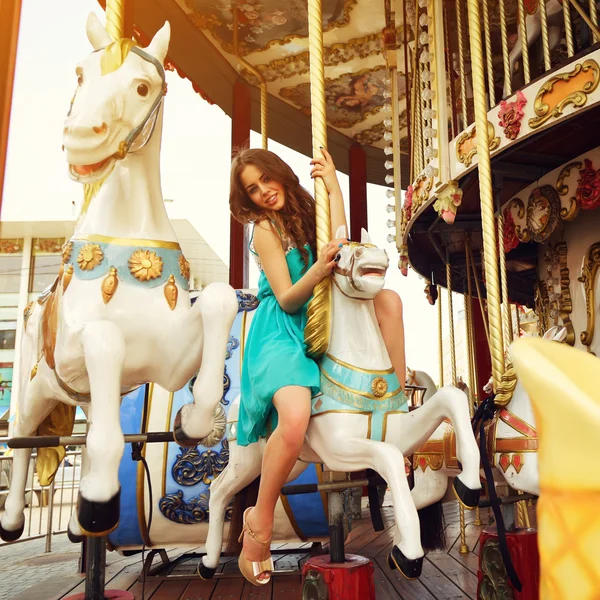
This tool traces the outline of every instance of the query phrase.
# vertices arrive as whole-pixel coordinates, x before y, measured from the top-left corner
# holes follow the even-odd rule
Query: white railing
[[[41,486],[35,471],[36,450],[34,450],[30,460],[25,493],[26,506],[25,511],[25,531],[18,541],[13,543],[34,539],[46,538],[45,552],[50,552],[52,548],[52,536],[66,532],[68,524],[76,504],[81,474],[81,451],[68,451],[58,470],[53,482],[48,486]],[[4,507],[12,479],[13,456],[0,456],[0,518],[4,512]],[[0,541],[0,546],[7,544]]]

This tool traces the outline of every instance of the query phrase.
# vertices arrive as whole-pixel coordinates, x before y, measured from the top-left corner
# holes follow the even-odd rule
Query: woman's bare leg
[[[403,319],[402,302],[398,294],[391,290],[385,290],[381,291],[374,299],[374,306],[377,318],[380,328],[392,365],[395,370],[403,390],[404,390],[406,382],[406,370],[405,341]]]

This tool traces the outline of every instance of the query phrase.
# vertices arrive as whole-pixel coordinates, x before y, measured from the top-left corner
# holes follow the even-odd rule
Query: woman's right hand
[[[337,239],[331,241],[325,246],[323,248],[319,257],[314,266],[315,266],[316,274],[319,280],[319,281],[328,276],[332,271],[339,259],[338,257],[338,253],[342,246],[348,243],[348,239]]]

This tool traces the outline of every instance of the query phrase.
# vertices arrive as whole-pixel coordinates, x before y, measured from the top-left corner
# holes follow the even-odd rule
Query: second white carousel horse
[[[478,450],[470,425],[468,403],[465,394],[452,386],[441,389],[421,407],[408,413],[407,401],[389,359],[376,318],[372,300],[383,288],[388,263],[387,253],[371,244],[367,232],[363,230],[361,243],[351,243],[340,249],[340,258],[333,274],[331,335],[327,352],[321,362],[321,393],[312,399],[312,415],[300,461],[323,463],[332,471],[353,472],[371,468],[385,479],[391,491],[395,515],[394,546],[388,560],[391,566],[399,569],[407,578],[420,575],[423,557],[418,517],[405,474],[404,457],[418,449],[446,417],[452,420],[458,433],[457,444],[463,470],[455,480],[456,494],[467,506],[475,507],[480,491]],[[209,509],[211,517],[201,572],[202,577],[210,577],[215,571],[221,551],[225,510],[234,495],[253,481],[260,473],[265,439],[243,448],[230,436],[230,463],[212,484]],[[339,230],[336,237],[346,237],[345,231]]]
[[[87,36],[95,51],[77,66],[77,90],[64,126],[64,147],[71,177],[86,186],[86,202],[72,238],[64,247],[60,271],[54,285],[26,309],[22,351],[21,385],[14,436],[31,436],[57,411],[65,413],[64,405],[85,407],[90,419],[86,445],[88,469],[80,484],[76,519],[85,535],[105,535],[118,525],[120,491],[118,469],[125,445],[119,415],[121,396],[147,382],[155,382],[171,392],[180,389],[200,369],[193,391],[195,402],[185,407],[178,432],[184,443],[210,434],[222,391],[223,366],[229,330],[238,309],[235,291],[226,284],[213,283],[203,290],[192,307],[188,290],[189,269],[164,206],[160,182],[160,152],[163,100],[166,89],[163,62],[169,45],[170,28],[167,22],[144,50],[127,40],[113,40],[93,13],[87,20]],[[8,541],[18,539],[24,528],[25,485],[31,449],[19,449],[14,452],[12,483],[0,524],[0,537]],[[70,529],[78,534],[77,522],[72,521]]]

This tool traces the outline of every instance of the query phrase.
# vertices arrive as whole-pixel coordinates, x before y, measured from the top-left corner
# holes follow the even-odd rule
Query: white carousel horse
[[[561,37],[561,33],[563,22],[561,16],[563,12],[562,3],[558,0],[535,0],[534,10],[526,14],[527,46],[530,48],[539,37],[541,32],[541,27],[540,2],[545,1],[546,5],[549,45],[550,53],[559,44]],[[522,56],[522,41],[520,28],[517,28],[518,33],[516,42],[509,55],[509,71],[505,76],[503,97],[507,98],[510,94],[512,76],[514,72],[514,65]]]
[[[498,471],[513,489],[539,496],[539,482],[536,425],[530,399],[521,382],[509,374],[502,383],[514,389],[510,402],[498,412],[497,418],[488,431],[488,456]],[[427,442],[413,456],[414,484],[412,492],[415,505],[420,509],[440,500],[445,496],[449,478],[455,477],[460,471],[455,449],[454,432],[452,424],[442,423]],[[562,342],[567,334],[565,328],[553,327],[544,335],[545,339]]]
[[[413,370],[407,367],[407,376],[406,381],[407,385],[411,385],[425,388],[426,390],[423,395],[422,402],[424,403],[432,397],[437,391],[437,387],[434,381],[426,372],[418,370]]]
[[[162,101],[166,89],[163,66],[171,31],[167,22],[144,51],[127,40],[113,41],[93,13],[87,20],[87,36],[95,51],[77,66],[78,86],[64,129],[64,147],[71,177],[86,185],[89,196],[72,238],[64,247],[62,265],[55,284],[27,311],[22,350],[21,390],[14,436],[34,436],[45,419],[66,405],[86,407],[90,425],[86,443],[88,470],[80,485],[77,520],[84,534],[104,535],[118,524],[120,490],[117,470],[125,446],[119,419],[120,396],[149,381],[171,391],[177,391],[200,369],[193,391],[195,400],[182,415],[185,433],[178,429],[180,438],[202,438],[213,429],[214,410],[222,395],[223,364],[229,330],[237,311],[236,295],[228,285],[217,283],[207,286],[191,307],[188,289],[189,269],[165,209],[160,183],[160,148],[162,124]],[[13,479],[0,527],[2,540],[16,540],[24,528],[24,494],[30,450],[20,449],[14,452]]]
[[[475,507],[480,491],[478,450],[471,430],[467,399],[463,393],[451,387],[441,389],[421,407],[409,413],[406,400],[390,362],[375,315],[372,299],[381,291],[389,262],[386,252],[372,245],[367,232],[363,230],[361,243],[352,243],[340,249],[340,258],[333,275],[331,336],[327,352],[321,362],[321,393],[312,399],[312,415],[300,461],[323,463],[332,471],[353,472],[371,468],[385,479],[391,491],[395,515],[394,546],[388,563],[410,578],[420,575],[423,556],[418,515],[411,497],[404,468],[404,457],[419,448],[445,418],[450,418],[458,431],[457,443],[463,469],[455,484],[457,494],[467,506]],[[206,578],[213,575],[221,553],[225,510],[234,495],[253,481],[260,473],[265,440],[243,447],[236,445],[233,434],[229,439],[230,463],[212,484],[209,510],[211,516],[206,544],[207,553],[201,565],[201,575]],[[335,237],[346,237],[345,230],[341,228]]]

